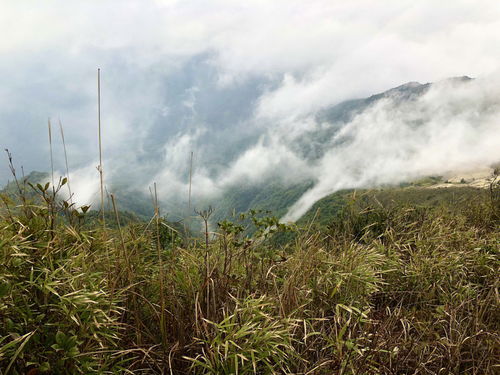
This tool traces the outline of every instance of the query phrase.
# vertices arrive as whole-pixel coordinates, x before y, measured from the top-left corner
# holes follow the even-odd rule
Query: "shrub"
[[[237,302],[234,310],[229,313],[224,314],[224,319],[219,322],[208,322],[206,337],[198,339],[203,346],[201,354],[194,358],[188,358],[193,363],[192,368],[195,373],[208,374],[266,374],[289,373],[298,359],[293,344],[294,339],[292,333],[295,324],[293,320],[280,317],[275,310],[275,304],[264,297],[256,298],[250,297]]]

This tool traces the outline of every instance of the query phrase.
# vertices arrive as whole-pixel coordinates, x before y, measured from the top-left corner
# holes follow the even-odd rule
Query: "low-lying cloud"
[[[105,160],[106,180],[110,189],[121,184],[126,186],[126,190],[146,192],[156,182],[166,209],[177,214],[187,205],[189,185],[190,152],[194,151],[192,178],[192,198],[195,203],[217,202],[228,189],[253,185],[272,180],[291,186],[304,181],[312,181],[313,185],[289,210],[282,221],[296,221],[319,199],[341,189],[374,187],[414,180],[420,177],[485,167],[500,161],[500,74],[474,79],[448,79],[426,87],[412,83],[386,93],[347,122],[323,121],[316,111],[285,118],[267,125],[258,110],[242,125],[250,127],[259,121],[258,132],[249,137],[246,146],[224,164],[211,165],[210,153],[230,149],[230,144],[237,136],[220,133],[224,137],[214,144],[205,141],[211,131],[201,124],[186,132],[179,132],[157,152],[157,160],[142,163],[139,159],[126,153],[122,159],[109,158]],[[75,201],[79,204],[98,203],[98,175],[95,162],[72,171],[70,179]],[[303,150],[317,145],[319,150],[312,156]]]
[[[283,219],[285,221],[298,219],[319,199],[338,190],[349,188],[374,187],[384,184],[393,184],[428,175],[437,175],[452,171],[472,169],[487,166],[500,160],[500,93],[498,76],[464,83],[447,81],[433,86],[426,94],[416,100],[401,102],[397,96],[385,98],[357,116],[340,130],[330,142],[333,146],[320,160],[311,166],[315,170],[316,182],[290,209]]]
[[[452,7],[431,0],[371,1],[291,0],[237,2],[218,0],[213,2],[165,0],[105,0],[97,2],[65,1],[5,0],[0,3],[0,31],[7,36],[0,41],[0,144],[12,151],[17,165],[23,164],[26,170],[50,170],[46,118],[63,120],[75,196],[82,204],[95,198],[97,173],[96,68],[102,69],[102,115],[105,177],[108,188],[119,185],[131,190],[143,190],[156,181],[164,201],[183,205],[187,201],[190,152],[195,153],[192,193],[195,199],[215,199],[230,187],[277,178],[286,184],[304,180],[316,181],[314,186],[294,207],[286,218],[295,218],[316,198],[343,186],[361,186],[390,182],[461,165],[488,162],[498,141],[490,108],[496,93],[488,84],[500,61],[500,11],[499,1],[457,0]],[[315,114],[346,99],[365,97],[409,81],[432,82],[464,74],[484,78],[454,93],[430,95],[436,88],[419,101],[398,107],[390,98],[376,104],[347,124],[321,122]],[[59,143],[53,144],[56,168],[64,171],[64,156]],[[10,177],[5,164],[0,164],[0,184]],[[329,136],[318,136],[324,129]]]
[[[438,175],[453,171],[485,167],[500,160],[500,76],[494,75],[473,80],[461,79],[446,80],[432,85],[424,94],[413,94],[407,97],[407,91],[395,90],[373,104],[346,123],[320,123],[315,115],[284,120],[275,124],[260,136],[257,141],[242,152],[226,167],[212,174],[201,162],[193,174],[193,194],[197,199],[208,198],[216,201],[229,187],[253,184],[270,179],[277,179],[289,185],[306,180],[313,180],[315,185],[293,205],[282,220],[294,221],[304,214],[318,199],[341,189],[371,187],[408,181],[427,175]],[[203,137],[204,131],[191,135],[181,135],[166,147],[163,168],[151,181],[158,181],[163,188],[163,197],[167,200],[182,196],[187,197],[188,186],[187,173],[188,167],[186,155],[197,146],[195,140]],[[323,152],[319,158],[306,157],[300,150],[309,145],[312,134],[327,128],[336,129],[330,138],[319,139]],[[204,158],[202,148],[197,158]],[[418,86],[410,83],[408,90]]]

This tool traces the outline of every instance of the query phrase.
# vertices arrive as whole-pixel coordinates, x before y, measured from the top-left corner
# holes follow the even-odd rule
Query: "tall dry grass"
[[[254,217],[251,221],[259,229],[249,238],[240,222],[221,222],[213,239],[183,239],[159,214],[158,205],[151,223],[134,223],[112,229],[90,222],[88,207],[79,208],[55,195],[65,183],[62,178],[58,187],[32,186],[39,198],[33,198],[20,187],[18,199],[2,195],[0,231],[0,374],[104,374],[108,373],[161,374],[493,374],[499,371],[499,304],[498,283],[500,230],[498,183],[492,187],[491,194],[461,207],[433,207],[402,206],[387,208],[367,201],[350,204],[325,229],[313,230],[311,225],[303,229],[282,225],[275,219]],[[274,232],[294,231],[293,239],[278,246]],[[114,204],[116,222],[120,224],[119,196]]]

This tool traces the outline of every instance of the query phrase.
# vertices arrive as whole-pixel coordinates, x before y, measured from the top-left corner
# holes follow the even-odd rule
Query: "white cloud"
[[[94,205],[98,200],[99,175],[96,172],[96,167],[99,163],[96,161],[91,165],[70,172],[70,184],[72,195],[72,201],[76,203],[77,207],[84,205]],[[60,192],[68,199],[69,193],[65,186]],[[64,175],[66,174],[60,171],[59,175]]]
[[[496,0],[456,0],[451,7],[447,2],[399,0],[372,1],[368,0],[257,0],[241,2],[216,0],[209,3],[199,0],[113,0],[91,1],[52,0],[1,0],[0,6],[0,73],[3,78],[0,90],[0,126],[1,146],[13,149],[27,169],[43,169],[47,167],[46,126],[47,117],[61,117],[65,125],[71,170],[81,169],[97,156],[95,69],[101,66],[103,73],[103,111],[105,167],[112,171],[108,176],[128,174],[138,181],[158,180],[169,191],[186,191],[186,174],[189,152],[196,147],[199,151],[198,167],[193,178],[196,194],[217,192],[238,181],[254,181],[275,172],[285,179],[343,173],[358,181],[349,171],[350,166],[363,166],[367,160],[355,155],[343,159],[333,154],[325,157],[322,164],[303,160],[290,145],[317,125],[312,119],[317,110],[346,99],[373,94],[408,81],[430,82],[453,76],[487,76],[498,69],[500,36],[500,3]],[[196,128],[217,129],[218,120],[207,123],[201,108],[210,106],[210,97],[226,90],[247,99],[238,89],[251,80],[261,80],[251,104],[242,100],[240,108],[256,106],[256,113],[241,121],[235,121],[231,129],[199,138]],[[439,149],[436,138],[423,131],[412,134],[409,129],[387,129],[382,113],[363,115],[386,132],[407,131],[399,136],[397,149],[415,165],[412,173],[425,170],[428,165],[446,161],[450,153]],[[224,162],[217,166],[204,165],[204,159],[213,160],[209,152],[225,152],[243,130],[261,141],[222,158]],[[408,156],[404,135],[426,138],[433,147],[434,158]],[[477,137],[469,119],[458,113],[453,124],[462,136],[449,139],[451,151],[465,145],[463,136]],[[408,166],[386,149],[396,145],[388,139],[388,145],[368,145],[367,151],[388,156],[394,170]],[[216,86],[188,79],[209,65],[218,77]],[[354,123],[345,129],[364,147],[371,128]],[[338,182],[318,178],[315,197],[338,186]],[[497,146],[498,135],[466,145],[471,148]],[[452,160],[477,161],[478,155],[453,153]],[[474,107],[467,94],[454,100],[467,108]],[[492,96],[479,89],[474,94],[486,100]],[[177,104],[183,101],[188,113],[179,113]],[[7,168],[1,167],[0,181],[7,179]],[[197,97],[202,94],[209,98],[198,107]],[[372,160],[376,165],[390,162],[381,157]],[[212,142],[217,145],[209,149],[203,142]],[[376,176],[366,177],[366,183],[372,183]],[[451,131],[451,121],[441,131]],[[213,91],[208,94],[198,91],[208,88]],[[201,74],[199,80],[210,80]]]
[[[336,138],[346,138],[345,143],[331,149],[319,162],[316,170],[318,181],[289,211],[283,220],[297,220],[319,199],[340,189],[367,187],[406,181],[427,175],[443,174],[450,171],[464,170],[487,166],[500,160],[500,105],[498,84],[500,77],[496,76],[463,84],[455,84],[448,82],[437,84],[426,94],[415,101],[399,103],[397,98],[386,98],[356,117],[337,134]]]

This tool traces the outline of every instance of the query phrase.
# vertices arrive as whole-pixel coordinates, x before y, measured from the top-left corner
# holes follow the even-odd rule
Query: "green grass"
[[[104,228],[91,211],[84,212],[51,195],[51,189],[36,188],[23,198],[2,196],[0,216],[0,374],[123,374],[415,374],[497,374],[499,367],[500,326],[498,289],[500,229],[500,186],[490,191],[464,188],[440,190],[415,187],[364,192],[340,192],[321,201],[298,227],[277,225],[276,219],[247,215],[244,223],[258,226],[255,231],[244,231],[237,223],[223,222],[207,245],[161,219],[150,221],[126,220],[119,211],[113,226]],[[281,231],[291,234],[286,241],[274,241]]]
[[[410,184],[406,187],[390,187],[382,189],[343,190],[332,194],[317,201],[305,215],[299,219],[298,223],[305,224],[313,222],[316,226],[324,227],[331,223],[351,201],[356,201],[358,205],[388,208],[405,206],[420,207],[437,207],[441,206],[445,209],[461,208],[464,204],[468,204],[472,201],[479,201],[488,199],[489,193],[487,189],[467,187],[428,188],[420,183]]]

